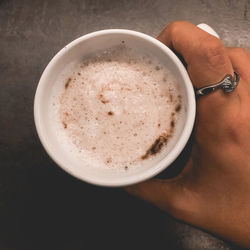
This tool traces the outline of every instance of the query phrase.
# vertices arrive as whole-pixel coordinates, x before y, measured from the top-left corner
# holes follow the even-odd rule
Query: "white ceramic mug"
[[[35,124],[40,139],[45,149],[50,156],[63,170],[80,179],[93,184],[105,186],[123,186],[137,183],[155,176],[169,166],[178,156],[186,145],[192,131],[195,118],[196,105],[195,104],[195,97],[192,84],[185,68],[176,55],[167,47],[156,39],[144,34],[135,31],[118,29],[112,29],[94,32],[83,36],[73,41],[56,54],[44,71],[39,82],[36,93],[34,107]],[[123,39],[129,46],[137,50],[144,51],[151,54],[159,59],[159,61],[166,65],[176,79],[180,87],[184,112],[181,118],[178,122],[176,130],[171,142],[170,149],[160,157],[141,168],[136,168],[130,167],[131,171],[115,172],[105,171],[91,167],[83,162],[76,159],[60,144],[56,135],[55,127],[48,114],[49,104],[53,86],[57,77],[63,70],[65,66],[77,60],[81,60],[86,56],[90,54],[94,54],[98,51],[107,49],[120,43]]]

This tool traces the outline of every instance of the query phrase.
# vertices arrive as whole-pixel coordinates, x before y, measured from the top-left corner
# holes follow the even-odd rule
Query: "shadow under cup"
[[[116,30],[106,30],[94,32],[79,38],[70,43],[55,55],[44,71],[39,82],[36,93],[34,107],[35,124],[40,139],[45,149],[52,159],[63,169],[70,174],[80,179],[93,184],[105,186],[123,186],[133,184],[150,178],[158,174],[171,164],[178,156],[181,152],[189,139],[193,127],[195,116],[195,98],[192,85],[185,68],[175,54],[163,44],[157,40],[147,35],[135,31],[115,29]],[[79,62],[86,58],[99,52],[113,47],[120,44],[123,40],[128,47],[132,48],[137,53],[156,57],[163,66],[167,66],[175,78],[182,98],[182,111],[178,120],[174,135],[171,139],[166,147],[164,147],[163,152],[158,156],[146,161],[142,166],[133,168],[131,165],[128,171],[111,171],[100,168],[93,167],[82,160],[81,161],[68,152],[66,148],[61,144],[56,135],[56,128],[50,118],[48,113],[53,88],[57,78],[64,70],[66,66],[75,62]],[[62,82],[60,84],[64,85],[66,83]]]

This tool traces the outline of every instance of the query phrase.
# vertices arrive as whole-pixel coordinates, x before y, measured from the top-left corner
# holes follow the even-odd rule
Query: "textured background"
[[[215,0],[211,1],[199,0],[154,0],[68,0],[62,1],[50,0],[0,0],[0,246],[0,250],[29,249],[68,249],[72,250],[85,249],[151,249],[234,250],[239,248],[192,227],[176,221],[157,209],[128,195],[121,189],[114,189],[95,187],[79,181],[60,170],[49,158],[44,151],[37,137],[33,120],[33,100],[36,87],[43,70],[55,53],[65,45],[77,37],[96,30],[108,28],[123,28],[136,30],[155,36],[170,22],[176,20],[187,20],[196,24],[204,22],[212,26],[228,46],[241,46],[250,48],[250,0]]]

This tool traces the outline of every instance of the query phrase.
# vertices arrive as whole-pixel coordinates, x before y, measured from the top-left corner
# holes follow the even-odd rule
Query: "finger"
[[[226,74],[233,74],[233,69],[232,65],[222,41],[215,37],[202,30],[196,26],[190,23],[186,22],[174,22],[166,27],[160,35],[159,35],[158,39],[172,49],[177,52],[181,54],[185,60],[187,64],[188,70],[191,80],[195,87],[201,87],[218,82],[222,80]]]
[[[230,59],[232,63],[234,69],[240,76],[245,81],[249,81],[250,77],[250,53],[248,50],[241,48],[227,48],[227,51]]]

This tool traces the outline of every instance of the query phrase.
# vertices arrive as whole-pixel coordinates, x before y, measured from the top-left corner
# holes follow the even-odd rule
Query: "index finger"
[[[202,30],[196,26],[188,22],[178,21],[179,22],[174,22],[167,26],[161,33],[158,38],[159,40],[170,48],[182,55],[184,59],[187,64],[187,68],[191,79],[195,87],[201,87],[221,81],[225,76],[227,74],[233,74],[233,68],[225,47],[224,46],[221,40],[213,36]]]

